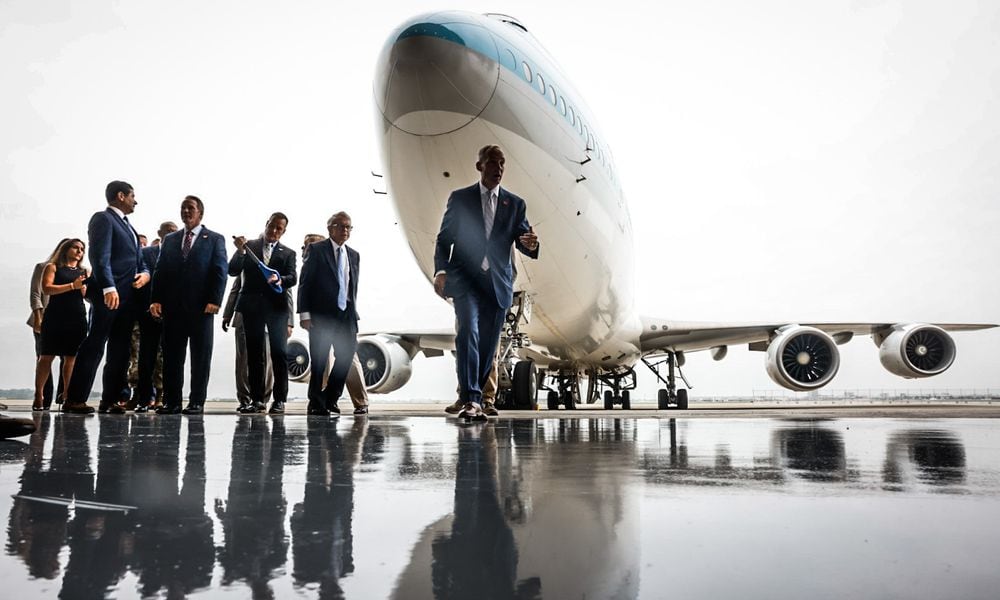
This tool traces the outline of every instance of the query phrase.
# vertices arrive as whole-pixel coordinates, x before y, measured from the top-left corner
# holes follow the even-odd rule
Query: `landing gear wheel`
[[[604,395],[604,408],[607,410],[613,410],[614,401],[612,392],[609,390],[605,390]]]
[[[660,388],[657,392],[657,410],[669,410],[669,397],[668,393],[666,389]]]
[[[547,408],[550,410],[558,410],[560,402],[559,395],[556,391],[549,391],[547,395]]]
[[[677,408],[683,410],[688,409],[688,389],[678,389],[677,392]]]
[[[622,409],[626,410],[630,410],[631,406],[630,401],[630,391],[624,390],[621,394],[621,401]]]
[[[533,360],[521,360],[514,365],[512,386],[513,398],[513,405],[515,409],[528,410],[534,410],[537,406],[537,369]]]

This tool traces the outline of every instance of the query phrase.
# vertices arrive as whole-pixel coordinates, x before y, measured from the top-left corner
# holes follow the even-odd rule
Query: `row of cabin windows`
[[[533,70],[526,61],[521,61],[520,73],[523,79],[537,89],[567,120],[585,140],[588,148],[592,148],[601,164],[605,166],[612,181],[615,179],[609,158],[594,137],[572,106],[568,105],[563,96],[558,94],[552,84],[547,84],[542,73]],[[516,68],[516,58],[511,50],[507,48],[505,56],[505,61],[514,72],[519,72]]]

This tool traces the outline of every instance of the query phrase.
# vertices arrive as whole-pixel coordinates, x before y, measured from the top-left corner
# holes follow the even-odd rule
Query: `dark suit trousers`
[[[182,405],[184,375],[184,366],[188,347],[190,344],[191,362],[191,384],[189,403],[194,406],[202,406],[206,400],[213,346],[213,331],[214,315],[191,311],[180,311],[165,314],[163,331],[164,375],[164,404],[172,408]]]
[[[161,321],[155,320],[148,311],[141,313],[138,319],[140,334],[138,364],[138,377],[136,392],[139,405],[147,405],[155,399],[155,392],[153,386],[153,376],[155,368],[157,355],[160,351],[163,326]]]
[[[127,373],[131,351],[132,330],[136,319],[136,312],[130,295],[125,295],[118,309],[113,311],[104,306],[103,295],[100,295],[91,302],[88,333],[78,352],[73,372],[67,392],[67,403],[83,403],[87,401],[91,392],[98,367],[107,347],[107,358],[103,372],[102,404],[114,404],[121,400],[122,391],[127,385]]]
[[[453,298],[453,302],[457,320],[456,351],[456,367],[459,386],[459,397],[462,401],[482,403],[482,389],[490,375],[506,311],[498,305],[487,273],[477,275],[479,280],[467,290]]]
[[[247,364],[251,401],[258,403],[265,403],[266,354],[265,333],[270,346],[270,357],[273,376],[273,397],[275,402],[283,402],[287,401],[288,385],[288,367],[286,358],[287,342],[288,312],[263,307],[258,310],[241,311],[243,326],[246,336]]]
[[[310,406],[329,408],[336,404],[343,392],[346,380],[357,346],[357,322],[345,312],[335,316],[312,314],[312,322],[309,331],[309,347],[311,362],[308,394]],[[331,346],[334,350],[335,360],[325,387],[323,387],[323,378],[329,357]]]

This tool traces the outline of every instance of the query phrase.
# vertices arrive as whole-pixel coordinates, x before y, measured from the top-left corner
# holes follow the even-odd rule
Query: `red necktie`
[[[193,239],[193,231],[188,230],[185,236],[182,247],[182,254],[185,259],[187,257],[192,247]]]

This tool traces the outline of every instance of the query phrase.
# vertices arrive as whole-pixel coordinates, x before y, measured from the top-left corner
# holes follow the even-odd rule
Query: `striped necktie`
[[[194,234],[192,230],[187,230],[183,243],[182,248],[182,257],[186,259],[192,247]]]

